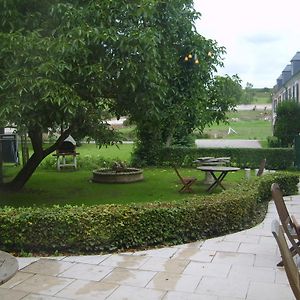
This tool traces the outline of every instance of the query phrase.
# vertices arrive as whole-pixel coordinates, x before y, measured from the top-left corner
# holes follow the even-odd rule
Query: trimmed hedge
[[[252,148],[195,148],[173,147],[163,149],[158,153],[157,164],[162,165],[179,164],[187,166],[193,166],[193,161],[199,157],[213,156],[214,157],[231,157],[231,164],[243,168],[250,168],[254,169],[259,167],[260,162],[263,158],[267,158],[266,165],[266,169],[283,170],[292,167],[295,160],[295,153],[293,148],[260,148],[256,149]]]
[[[195,196],[191,199],[183,201],[163,203],[150,203],[142,205],[130,205],[66,206],[62,207],[56,206],[49,208],[42,207],[24,208],[15,208],[7,207],[0,209],[0,248],[5,251],[32,252],[39,253],[43,252],[96,253],[104,251],[114,251],[120,249],[137,248],[167,244],[176,244],[228,233],[234,231],[240,230],[248,226],[254,218],[258,204],[270,199],[270,187],[273,182],[277,182],[286,194],[295,194],[297,190],[298,176],[286,173],[271,174],[249,181],[244,181],[233,189],[226,190],[219,194],[204,196]]]

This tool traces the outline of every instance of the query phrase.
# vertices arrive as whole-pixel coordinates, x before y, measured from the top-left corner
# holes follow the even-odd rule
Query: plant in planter
[[[93,176],[92,180],[93,182],[102,183],[128,183],[140,181],[144,179],[143,175],[143,171],[142,169],[127,167],[125,163],[121,161],[116,161],[114,162],[113,162],[110,168],[104,168],[98,169],[93,171]]]
[[[126,163],[121,161],[114,161],[111,165],[111,170],[115,171],[116,173],[121,172],[126,172],[127,168]]]

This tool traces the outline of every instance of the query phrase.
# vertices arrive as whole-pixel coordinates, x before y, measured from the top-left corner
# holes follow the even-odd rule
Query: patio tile
[[[59,260],[59,261],[64,259],[66,256],[46,256],[42,257],[39,258],[43,259],[54,260]]]
[[[70,268],[64,272],[59,275],[59,277],[65,277],[69,278],[86,280],[99,281],[102,279],[113,270],[113,268],[105,266],[94,265],[78,263],[79,264],[75,264]]]
[[[163,299],[164,300],[218,300],[218,297],[213,295],[202,295],[201,293],[201,297],[199,294],[192,293],[188,293],[180,292],[169,291],[165,296]]]
[[[268,225],[268,228],[264,228],[264,224],[260,224],[262,225],[257,226],[254,228],[248,229],[247,231],[247,235],[264,236],[272,236],[271,230],[270,229]]]
[[[39,257],[17,257],[18,264],[19,266],[19,270],[20,270],[34,262],[38,261],[41,258]]]
[[[189,275],[181,275],[170,273],[165,272],[161,272],[156,274],[154,278],[151,280],[147,286],[147,288],[151,288],[168,291],[174,291],[193,292],[199,283],[202,277],[201,276]]]
[[[34,294],[30,294],[25,297],[21,299],[23,300],[70,300],[66,298],[65,298],[50,296]]]
[[[36,273],[36,274],[51,275],[55,276],[61,273],[70,268],[73,264],[68,262],[64,262],[55,260],[47,259],[41,259],[35,262],[22,269],[23,272]]]
[[[96,300],[105,299],[119,286],[116,284],[99,282],[91,281],[76,280],[73,282],[61,291],[55,295],[58,297],[62,297],[74,299],[79,300]]]
[[[142,256],[146,255],[150,256],[168,258],[172,258],[174,255],[178,250],[178,248],[174,247],[170,247],[168,248],[164,248],[147,250],[143,251],[138,251],[134,253],[133,252],[133,256]]]
[[[253,254],[244,253],[226,252],[217,252],[212,262],[213,263],[226,264],[237,265],[235,264],[241,265],[252,266],[254,263],[255,255]]]
[[[258,236],[253,236],[244,234],[236,233],[234,234],[226,235],[224,239],[224,241],[237,242],[243,243],[258,244],[260,237]]]
[[[264,236],[262,236],[261,238],[260,236],[259,244],[268,246],[269,247],[273,247],[277,248],[278,247],[275,239],[273,236],[268,237]],[[271,226],[270,229],[271,231]]]
[[[111,254],[107,254],[109,255],[94,255],[70,256],[66,257],[62,260],[65,261],[79,263],[94,264],[96,265],[101,263],[103,261],[111,256]]]
[[[186,249],[180,249],[174,256],[174,258],[181,259],[186,259],[204,262],[211,262],[214,257],[216,253],[216,251],[211,250],[188,248],[184,248]]]
[[[213,276],[217,277],[226,278],[230,270],[231,266],[230,264],[207,263],[196,262],[192,261],[186,268],[183,273],[184,274],[194,275],[201,276]]]
[[[142,288],[127,286],[121,286],[115,290],[107,299],[108,300],[119,300],[123,299],[134,300],[142,300],[140,299],[147,300],[158,300],[162,299],[162,298],[166,292],[164,291],[152,289]]]
[[[251,282],[250,285],[247,296],[246,300],[295,300],[291,289],[289,285],[283,285],[267,283]]]
[[[73,281],[72,279],[62,278],[55,277],[46,275],[36,274],[19,284],[13,287],[14,290],[22,291],[30,293],[42,294],[47,295],[54,295],[61,290],[71,283]]]
[[[100,265],[114,267],[120,267],[132,269],[137,269],[146,262],[149,258],[148,256],[143,256],[123,255],[115,254],[117,255],[112,255],[98,265]]]
[[[244,300],[244,298],[229,297],[225,297],[221,296],[223,297],[218,297],[218,300]]]
[[[215,242],[220,242],[224,240],[225,236],[220,236],[212,238],[211,238],[207,240],[204,241],[210,241],[214,243]]]
[[[115,283],[120,284],[129,285],[137,287],[145,287],[154,276],[157,273],[150,271],[134,270],[119,268],[115,268],[109,275],[104,278],[101,282],[110,283]]]
[[[201,251],[203,249],[209,250],[222,251],[236,252],[240,245],[240,242],[232,241],[218,241],[206,240],[201,247]]]
[[[244,280],[259,282],[261,282],[274,283],[275,281],[276,270],[272,268],[265,268],[248,266],[244,266],[234,265],[231,269],[228,276],[229,279],[237,281]]]
[[[0,290],[0,299],[3,300],[19,300],[24,298],[28,293],[23,291],[18,291],[9,289],[5,289],[1,287]]]
[[[276,269],[275,278],[275,283],[283,284],[287,285],[289,284],[287,276],[285,271],[283,267],[279,267]]]
[[[172,259],[157,257],[152,257],[144,263],[139,269],[142,270],[147,270],[151,271],[177,273],[182,273],[190,261],[188,260]]]
[[[264,244],[253,244],[241,243],[239,248],[238,251],[240,253],[264,254],[273,256],[276,255],[276,251],[277,247],[275,244],[268,245]]]
[[[200,283],[195,292],[198,293],[202,294],[215,295],[219,297],[241,298],[245,300],[246,296],[249,284],[249,281],[241,280],[235,281],[237,280],[231,280],[222,278],[210,277],[203,277],[203,278]]]
[[[194,242],[178,245],[177,245],[173,247],[179,249],[184,248],[200,248],[201,246],[204,242],[205,241],[201,240],[199,241]]]
[[[25,280],[35,275],[31,273],[24,273],[26,272],[18,271],[15,276],[10,279],[10,280],[5,283],[1,285],[1,288],[11,288],[19,284]]]
[[[281,257],[277,254],[278,255],[272,255],[258,254],[255,256],[255,260],[254,265],[256,267],[271,267],[276,268],[278,262],[281,261]]]

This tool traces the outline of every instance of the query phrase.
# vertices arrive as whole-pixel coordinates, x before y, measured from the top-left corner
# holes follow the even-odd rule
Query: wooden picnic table
[[[230,157],[200,157],[193,161],[199,165],[224,165],[230,163]]]
[[[214,180],[214,182],[208,187],[207,192],[211,192],[214,189],[219,185],[224,191],[225,189],[225,188],[222,184],[222,182],[226,176],[229,172],[235,172],[239,170],[240,170],[240,168],[227,166],[201,166],[197,167],[197,169],[202,171],[210,173]],[[219,177],[215,175],[215,173],[220,173]]]
[[[193,162],[195,163],[199,166],[222,166],[230,164],[230,157],[199,157]],[[211,172],[206,172],[205,175],[204,184],[208,184],[210,185],[215,182],[215,180],[210,173]]]

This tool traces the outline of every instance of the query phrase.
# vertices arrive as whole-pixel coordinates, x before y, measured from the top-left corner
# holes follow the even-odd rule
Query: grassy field
[[[0,192],[1,206],[7,205],[17,207],[21,206],[44,205],[48,206],[55,205],[76,205],[117,204],[138,203],[158,201],[173,201],[193,197],[193,194],[177,193],[182,186],[174,170],[169,168],[146,168],[144,171],[144,181],[128,184],[103,184],[91,182],[92,171],[84,171],[80,170],[76,171],[61,172],[55,171],[36,171],[22,191],[17,193],[8,193]],[[208,187],[202,183],[204,177],[204,173],[195,169],[179,169],[182,176],[197,176],[198,182],[193,186],[194,194],[206,194],[205,190]],[[236,182],[244,178],[244,171],[228,174],[223,184],[228,188],[233,186]],[[17,170],[10,167],[7,173],[11,175]],[[221,188],[217,188],[215,192],[220,192]]]
[[[67,204],[80,205],[84,203],[88,205],[100,204],[144,202],[155,201],[168,201],[181,200],[193,196],[188,194],[180,194],[178,191],[181,185],[173,169],[163,168],[145,168],[144,173],[145,181],[132,184],[97,184],[91,182],[92,170],[87,168],[78,170],[73,172],[57,172],[54,166],[52,170],[38,169],[21,192],[12,194],[8,193],[0,193],[1,205],[23,206],[40,205],[51,205],[56,204],[63,205]],[[209,136],[236,139],[257,139],[262,140],[265,144],[266,137],[271,135],[271,122],[263,120],[266,116],[259,111],[240,111],[227,114],[231,123],[227,124],[214,125],[204,131],[210,135]],[[134,145],[128,144],[98,148],[95,144],[85,144],[76,149],[80,153],[80,157],[84,162],[86,157],[101,157],[107,160],[120,160],[129,162]],[[203,173],[194,169],[184,169],[180,171],[184,175],[188,175],[197,177],[198,181],[194,187],[195,194],[205,194],[206,187],[202,182],[204,177]],[[238,181],[244,178],[244,172],[241,171],[234,174],[230,174],[226,177],[225,184],[226,188],[232,186]],[[18,171],[19,167],[10,166],[6,165],[4,169],[5,176],[5,180],[9,180]],[[227,134],[229,126],[233,128],[238,134]],[[216,192],[220,192],[219,188]]]
[[[124,144],[116,145],[98,148],[95,144],[84,144],[81,146],[77,148],[77,152],[79,152],[81,156],[91,155],[92,156],[101,156],[105,159],[112,160],[116,160],[129,161],[134,145],[132,144],[128,144]]]
[[[271,114],[269,110],[265,116],[264,111],[254,111],[241,111],[228,113],[229,123],[227,124],[222,123],[218,124],[213,124],[212,126],[205,128],[204,133],[208,135],[211,138],[238,139],[256,139],[261,140],[265,142],[267,137],[272,135],[272,127],[270,118]],[[237,132],[228,134],[229,126]]]
[[[270,92],[267,92],[262,90],[254,89],[254,98],[252,103],[259,104],[272,103],[271,96]]]

